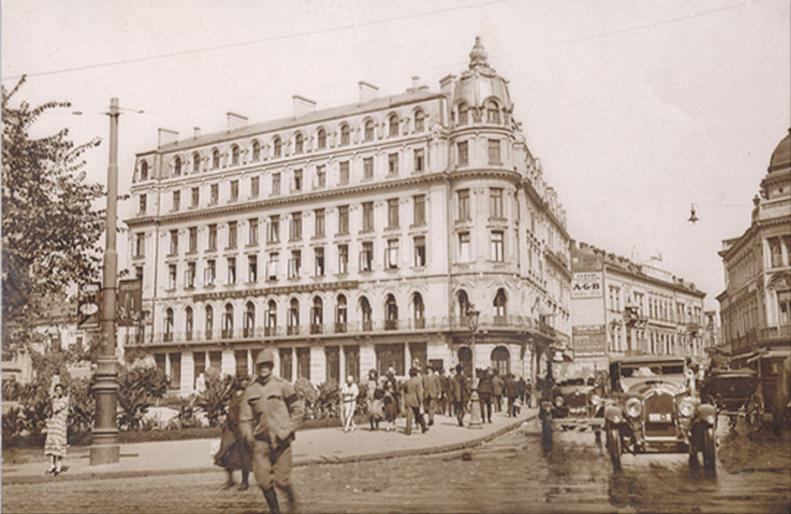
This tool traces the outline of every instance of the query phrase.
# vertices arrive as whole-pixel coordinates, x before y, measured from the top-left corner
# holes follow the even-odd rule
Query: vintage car
[[[634,455],[651,451],[668,452],[689,452],[690,465],[697,463],[698,452],[702,452],[705,469],[716,468],[716,441],[717,411],[714,405],[702,403],[690,390],[687,377],[695,376],[688,372],[685,359],[673,356],[636,356],[613,359],[610,364],[610,377],[614,403],[606,406],[604,414],[607,447],[614,469],[620,469],[622,452],[627,451]]]
[[[571,378],[556,383],[552,391],[552,418],[556,425],[560,425],[564,429],[603,424],[603,393],[600,386],[596,385],[592,377],[588,379],[582,378]]]

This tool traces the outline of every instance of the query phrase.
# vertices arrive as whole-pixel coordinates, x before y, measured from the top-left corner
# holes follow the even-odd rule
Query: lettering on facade
[[[581,325],[573,327],[572,344],[575,357],[598,355],[605,355],[607,343],[605,325]]]
[[[571,289],[571,294],[572,298],[599,298],[603,296],[602,279],[602,272],[578,272],[573,274]]]
[[[339,281],[341,282],[310,284],[306,284],[290,286],[283,286],[234,291],[217,292],[198,294],[194,295],[194,301],[198,302],[200,301],[244,298],[256,296],[287,294],[313,292],[320,291],[329,291],[354,289],[358,287],[359,281]]]

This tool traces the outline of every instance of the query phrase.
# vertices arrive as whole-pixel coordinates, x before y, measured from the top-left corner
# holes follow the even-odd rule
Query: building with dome
[[[238,114],[229,113],[227,130],[180,139],[176,133],[160,129],[158,147],[137,154],[131,194],[139,209],[129,220],[130,275],[142,278],[145,321],[126,338],[126,351],[134,348],[152,354],[182,395],[193,392],[198,377],[211,367],[228,374],[251,372],[255,354],[266,346],[275,349],[277,374],[286,379],[305,378],[315,383],[365,376],[370,368],[383,373],[391,366],[403,376],[413,364],[447,369],[463,362],[469,371],[472,361],[469,307],[479,311],[474,364],[524,376],[535,375],[541,350],[551,343],[567,343],[570,331],[570,241],[564,211],[515,119],[508,83],[490,66],[483,46],[477,38],[466,71],[441,79],[439,91],[431,91],[416,79],[405,93],[382,97],[375,86],[360,81],[358,102],[321,110],[309,99],[294,95],[292,117],[254,124]]]
[[[779,143],[772,154],[767,172],[760,185],[760,194],[755,196],[750,226],[741,236],[723,241],[723,249],[719,252],[724,264],[726,289],[717,298],[720,304],[723,343],[732,354],[736,365],[742,365],[757,352],[767,351],[791,353],[791,142],[789,133]]]

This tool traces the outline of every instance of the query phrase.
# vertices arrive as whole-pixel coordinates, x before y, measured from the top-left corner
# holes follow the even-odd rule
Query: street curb
[[[353,455],[342,457],[329,457],[309,458],[302,460],[295,460],[292,466],[297,467],[312,465],[342,464],[383,460],[421,455],[430,455],[457,451],[474,447],[506,434],[516,429],[525,423],[535,419],[538,414],[532,414],[523,419],[509,424],[487,435],[459,443],[423,448],[414,448],[369,454]],[[109,469],[87,473],[71,474],[66,473],[58,477],[48,475],[36,476],[25,476],[13,477],[3,472],[2,485],[21,485],[82,480],[96,480],[126,478],[135,478],[204,473],[218,472],[222,470],[217,466],[205,466],[201,467],[145,471],[113,471]]]

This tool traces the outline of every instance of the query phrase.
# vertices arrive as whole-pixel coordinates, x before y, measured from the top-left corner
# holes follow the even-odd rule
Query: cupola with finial
[[[469,54],[469,62],[468,69],[463,72],[457,81],[453,90],[452,105],[457,126],[475,123],[480,123],[500,125],[510,125],[510,120],[513,107],[508,89],[508,83],[505,79],[498,75],[488,62],[488,55],[481,41],[480,37],[476,37],[474,45]]]

